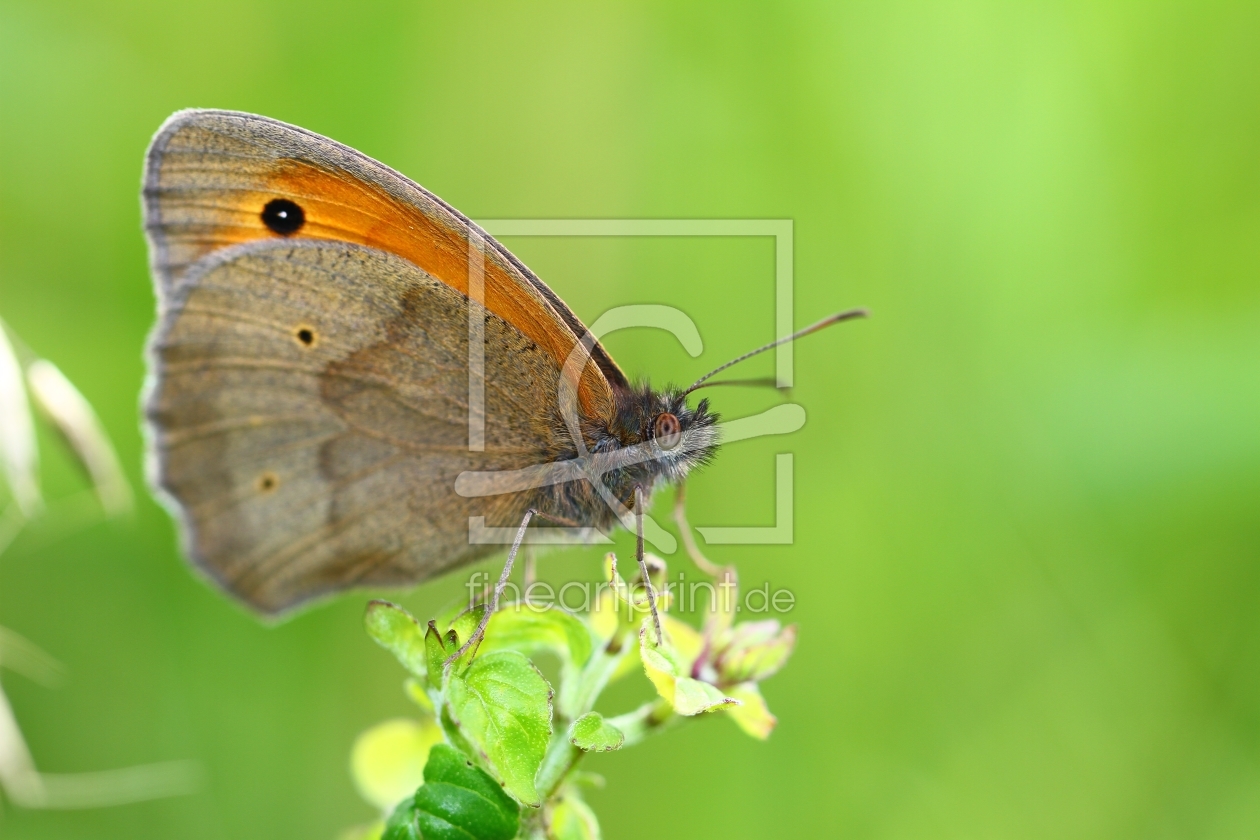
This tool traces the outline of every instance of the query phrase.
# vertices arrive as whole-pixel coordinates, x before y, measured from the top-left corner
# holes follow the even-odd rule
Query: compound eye
[[[676,448],[681,441],[681,426],[677,417],[670,413],[662,413],[655,418],[654,425],[654,437],[658,446],[667,451]]]

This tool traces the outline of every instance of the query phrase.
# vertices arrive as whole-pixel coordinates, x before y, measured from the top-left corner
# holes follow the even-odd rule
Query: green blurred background
[[[475,218],[793,218],[797,324],[854,304],[876,315],[799,344],[793,393],[711,391],[720,411],[736,418],[791,398],[809,412],[799,434],[732,445],[690,487],[694,525],[770,525],[775,452],[795,451],[795,545],[711,548],[713,558],[738,563],[744,579],[794,589],[801,640],[793,663],[764,687],[781,726],[762,744],[715,717],[588,764],[609,782],[592,800],[608,838],[1248,838],[1260,836],[1260,26],[1256,2],[921,2],[786,4],[548,4],[0,0],[0,313],[32,348],[54,360],[98,407],[138,488],[143,480],[137,402],[153,305],[137,203],[142,157],[151,134],[174,109],[202,105],[260,112],[329,135],[396,167]],[[143,494],[133,522],[85,525],[57,508],[0,558],[0,621],[58,656],[72,676],[57,690],[8,675],[4,684],[41,769],[66,773],[188,757],[205,767],[201,793],[157,802],[62,814],[5,809],[0,832],[15,838],[328,838],[373,814],[352,789],[346,758],[356,732],[408,709],[398,666],[361,631],[362,593],[266,628],[188,573],[167,515]],[[515,239],[506,242],[589,322],[614,304],[669,303],[693,316],[707,344],[696,360],[662,332],[612,335],[609,347],[630,373],[683,382],[774,334],[771,240]],[[44,488],[54,500],[83,486],[49,438]],[[594,578],[598,552],[577,550],[544,561],[547,576]],[[428,616],[461,591],[453,578],[401,596],[412,611]],[[608,697],[615,712],[649,690],[638,677]],[[769,374],[768,356],[742,373]]]

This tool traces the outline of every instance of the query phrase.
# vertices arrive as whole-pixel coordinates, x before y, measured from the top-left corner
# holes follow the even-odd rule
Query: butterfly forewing
[[[461,214],[404,176],[348,147],[299,128],[260,116],[224,111],[195,110],[176,113],[158,132],[149,150],[144,181],[145,226],[150,241],[152,267],[161,297],[202,258],[230,245],[289,237],[323,239],[363,245],[399,255],[460,293],[468,294],[470,270],[482,277],[485,306],[547,352],[560,368],[585,330],[569,309],[501,245]],[[592,362],[584,369],[577,395],[587,416],[610,418],[614,408],[613,388],[625,387],[625,377],[597,343],[591,350]],[[277,200],[291,203],[294,213],[283,216],[281,225],[266,209]]]

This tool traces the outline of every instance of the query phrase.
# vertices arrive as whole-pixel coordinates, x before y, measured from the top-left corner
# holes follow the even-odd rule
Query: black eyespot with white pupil
[[[667,451],[676,448],[681,441],[681,425],[677,417],[671,413],[662,413],[655,418],[653,428],[655,441],[660,448]]]
[[[304,225],[305,219],[304,212],[299,205],[287,199],[272,199],[266,204],[261,213],[262,220],[268,229],[275,233],[285,236],[293,235]]]

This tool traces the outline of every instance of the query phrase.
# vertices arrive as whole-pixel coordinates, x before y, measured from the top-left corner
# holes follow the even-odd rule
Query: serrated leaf
[[[740,705],[729,709],[729,715],[744,732],[758,739],[766,740],[777,724],[777,718],[769,711],[764,699],[755,683],[746,683],[726,689],[726,694],[732,698],[740,701]]]
[[[429,621],[425,634],[425,649],[431,684],[435,687],[439,687],[444,677],[445,661],[456,652],[475,631],[482,617],[489,608],[487,605],[478,605],[460,613],[451,620],[449,629],[443,631],[439,630],[440,625],[437,619]],[[463,669],[475,656],[480,646],[479,642],[466,650],[461,657],[452,664],[452,669],[457,670]]]
[[[447,708],[463,736],[474,746],[490,768],[504,783],[507,791],[522,802],[537,808],[541,802],[534,780],[545,753],[551,733],[552,691],[541,674],[524,655],[516,651],[501,651],[480,656],[461,673],[451,675],[447,688]]]
[[[560,800],[552,810],[547,840],[599,840],[602,836],[599,824],[594,814],[587,804],[577,797],[570,795]]]
[[[446,745],[438,745],[433,748],[424,776],[426,782],[415,794],[416,823],[424,840],[511,840],[519,829],[519,806],[490,775],[475,766],[465,755]]]
[[[479,604],[461,613],[451,622],[450,630],[454,631],[461,645],[468,640],[475,631],[485,613],[489,611],[489,606],[485,604]],[[465,657],[475,653],[478,648],[474,647],[465,653]]]
[[[556,605],[509,604],[493,615],[489,623],[481,652],[486,653],[498,650],[515,649],[529,657],[541,650],[551,651],[560,656],[563,662],[580,668],[589,660],[592,649],[591,633],[578,618],[566,610]]]
[[[381,835],[381,840],[424,840],[417,821],[418,811],[413,798],[409,798],[400,803],[388,817]]]
[[[519,829],[519,807],[488,774],[473,765],[466,755],[445,744],[433,746],[424,774],[424,784],[398,806],[387,821],[381,840],[510,840]]]
[[[405,609],[388,601],[374,600],[367,605],[364,618],[366,631],[381,646],[392,653],[409,672],[423,679],[426,673],[424,630],[421,624]]]
[[[569,734],[570,743],[586,752],[605,752],[619,749],[624,744],[625,736],[623,732],[611,724],[597,712],[590,712],[575,720],[570,727]]]
[[[430,620],[424,635],[425,655],[430,684],[436,688],[441,686],[444,678],[444,663],[446,659],[457,651],[459,647],[458,637],[455,631],[450,629],[445,635],[438,631],[435,621]]]
[[[361,733],[356,740],[351,753],[352,776],[361,795],[370,803],[383,810],[391,808],[404,799],[411,796],[424,779],[423,773],[431,748],[442,741],[442,732],[434,720],[418,721],[407,719],[394,719],[382,722]]]

